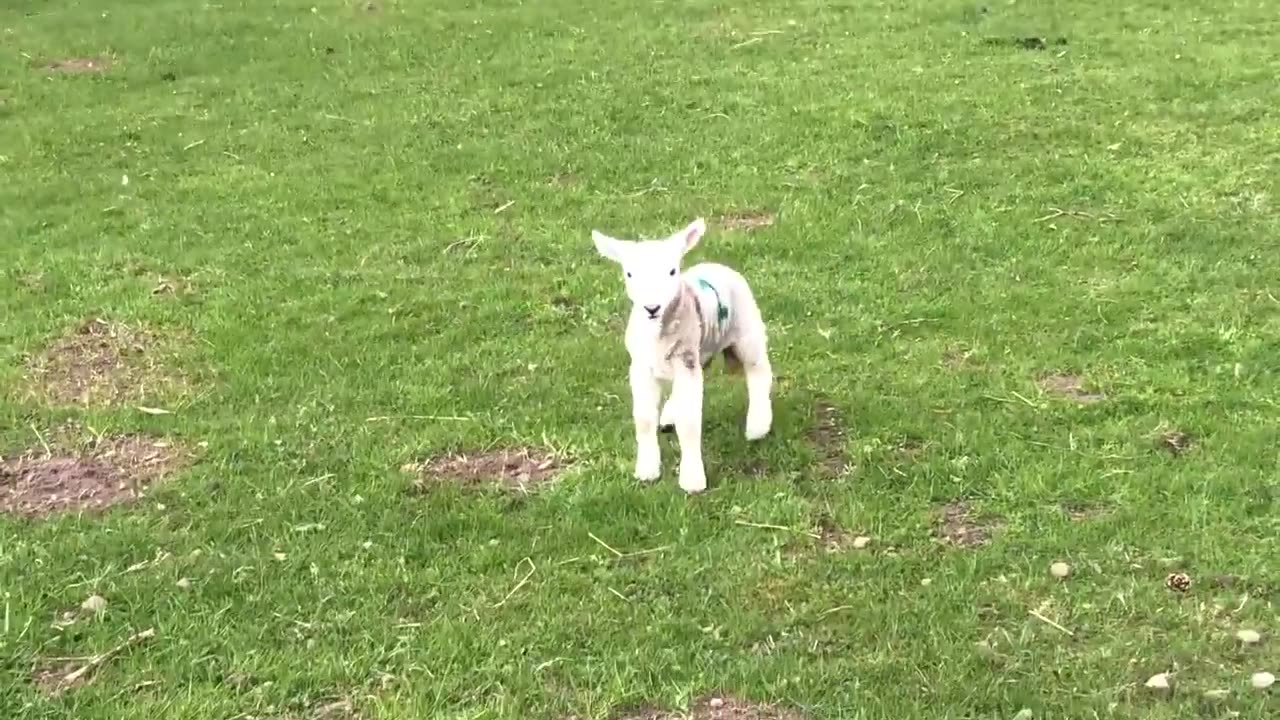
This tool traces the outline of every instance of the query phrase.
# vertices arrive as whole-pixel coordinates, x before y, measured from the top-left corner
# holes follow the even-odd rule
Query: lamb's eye
[[[676,274],[676,268],[675,270],[674,268],[670,270],[669,275],[671,276],[675,276]]]

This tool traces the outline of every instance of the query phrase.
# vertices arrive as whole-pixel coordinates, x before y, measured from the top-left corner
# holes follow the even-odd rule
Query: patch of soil
[[[1057,46],[1064,46],[1068,43],[1067,38],[1060,36],[1051,40],[1037,36],[1024,36],[1020,37],[997,37],[987,38],[985,42],[990,45],[1007,45],[1026,50],[1044,50],[1051,44]]]
[[[843,446],[844,432],[839,409],[828,401],[820,399],[815,406],[816,422],[807,434],[808,439],[814,446],[819,456],[819,464],[822,474],[827,477],[837,477],[845,470],[847,459]]]
[[[1106,399],[1106,394],[1086,389],[1083,379],[1079,376],[1073,374],[1047,373],[1037,378],[1037,384],[1043,392],[1068,398],[1084,404],[1098,402]]]
[[[819,519],[818,526],[819,541],[827,552],[837,552],[847,547],[852,543],[854,536],[835,523],[833,519],[825,515]]]
[[[360,716],[353,703],[346,698],[321,704],[313,708],[308,715],[308,720],[357,720]]]
[[[143,496],[148,487],[176,471],[184,462],[186,455],[168,442],[135,435],[101,438],[90,448],[78,451],[43,450],[26,452],[16,457],[0,459],[0,512],[35,518],[71,511],[96,512],[111,506],[130,503]]]
[[[415,485],[420,491],[438,482],[454,482],[467,486],[488,485],[528,493],[554,480],[563,466],[559,458],[535,448],[518,447],[453,453],[433,458],[422,463],[406,465],[403,469],[419,475]]]
[[[803,716],[792,710],[769,704],[759,704],[729,696],[713,695],[698,699],[687,712],[665,711],[650,707],[631,710],[612,716],[614,720],[802,720]]]
[[[973,350],[952,349],[945,352],[942,359],[943,364],[950,370],[958,371],[972,366],[971,358],[974,354]]]
[[[760,211],[748,211],[722,215],[719,220],[726,229],[751,231],[764,227],[773,226],[777,216],[773,213]]]
[[[744,477],[755,478],[764,478],[769,474],[770,468],[768,463],[764,458],[758,457],[745,459],[741,466],[741,472]]]
[[[959,547],[975,547],[987,544],[990,539],[991,532],[997,524],[994,519],[976,517],[967,503],[960,501],[948,503],[941,508],[941,516],[936,528],[936,536],[941,542]]]
[[[1086,521],[1106,514],[1106,508],[1101,506],[1083,501],[1067,500],[1059,503],[1059,509],[1071,519],[1075,521]]]
[[[930,444],[928,441],[913,437],[906,437],[896,443],[894,447],[895,454],[901,461],[915,461],[926,452]]]
[[[56,697],[71,689],[84,685],[93,677],[95,673],[86,673],[71,681],[66,680],[67,676],[79,669],[80,664],[70,661],[43,661],[38,663],[31,673],[31,680],[35,687],[44,695],[50,697]]]
[[[156,336],[146,329],[94,319],[82,325],[72,334],[58,340],[42,354],[28,363],[28,374],[34,383],[37,394],[62,404],[76,404],[84,406],[99,404],[111,405],[129,401],[138,401],[150,395],[171,390],[183,384],[180,378],[163,370],[150,349],[158,344]]]
[[[45,63],[44,68],[51,72],[74,74],[79,74],[97,72],[104,72],[112,67],[112,62],[109,58],[101,57],[77,57],[75,58],[64,58]]]
[[[1175,456],[1180,455],[1187,450],[1193,445],[1194,440],[1189,434],[1179,431],[1168,431],[1161,434],[1158,439],[1158,445]]]
[[[190,277],[184,276],[157,276],[155,284],[150,291],[153,296],[185,296],[193,293],[193,288]]]

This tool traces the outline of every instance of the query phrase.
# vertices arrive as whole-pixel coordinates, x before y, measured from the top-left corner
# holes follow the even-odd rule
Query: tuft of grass
[[[69,421],[99,437],[162,436],[200,455],[138,503],[101,514],[0,518],[0,718],[609,718],[639,707],[677,713],[713,696],[816,718],[1105,717],[1175,718],[1276,715],[1276,693],[1252,688],[1252,673],[1275,672],[1280,516],[1275,429],[1280,266],[1275,259],[1280,37],[1267,3],[827,3],[400,1],[19,3],[0,11],[0,456],[14,458]],[[635,483],[620,281],[590,246],[591,227],[653,237],[700,215],[712,225],[696,256],[730,263],[748,275],[770,325],[776,383],[774,434],[760,445],[741,438],[745,396],[739,377],[709,375],[704,440],[710,492],[686,498],[669,472],[655,485]],[[191,393],[120,392],[123,403],[61,404],[28,392],[27,363],[88,317],[183,339],[144,366]],[[539,448],[574,465],[536,493],[477,492],[456,482],[419,482],[399,468],[466,448]],[[938,542],[951,506],[954,522],[1000,522],[980,543]],[[870,538],[865,548],[831,551],[823,533]],[[104,658],[54,697],[47,682]],[[92,594],[108,604],[90,617],[75,611]],[[1164,585],[1177,572],[1192,579],[1186,593]],[[665,468],[674,469],[675,439],[664,438]],[[80,73],[77,59],[110,59]],[[1163,672],[1168,691],[1144,686]]]

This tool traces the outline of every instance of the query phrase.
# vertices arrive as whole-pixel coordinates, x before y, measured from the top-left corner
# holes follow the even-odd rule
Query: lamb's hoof
[[[758,440],[764,438],[771,431],[771,418],[766,418],[762,420],[749,420],[746,426],[745,436],[748,441]]]
[[[706,480],[705,475],[700,475],[696,477],[684,476],[679,477],[679,485],[687,494],[695,494],[703,492],[706,488]]]
[[[661,474],[661,463],[659,459],[652,459],[646,458],[636,462],[634,475],[636,479],[642,482],[651,482],[657,480]]]
[[[675,431],[675,424],[664,424],[659,426],[659,431],[662,433],[669,434]]]

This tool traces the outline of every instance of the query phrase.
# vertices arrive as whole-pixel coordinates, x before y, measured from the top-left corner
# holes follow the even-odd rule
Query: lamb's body
[[[633,309],[626,336],[626,346],[633,358],[643,358],[651,352],[656,356],[653,366],[654,375],[661,380],[673,380],[677,363],[687,366],[690,357],[695,357],[698,365],[706,370],[717,353],[724,353],[727,370],[741,372],[741,363],[735,346],[742,341],[751,341],[758,332],[762,346],[764,329],[754,297],[744,277],[733,269],[719,263],[699,263],[682,272],[679,293],[665,306],[656,334],[652,322],[638,306]]]
[[[746,436],[753,441],[769,433],[772,420],[770,396],[772,373],[767,354],[766,330],[756,300],[745,278],[733,269],[719,263],[701,263],[672,278],[665,291],[640,284],[647,278],[639,278],[627,285],[634,302],[624,340],[631,359],[629,371],[637,445],[636,476],[644,481],[658,478],[661,464],[657,435],[659,425],[675,427],[681,448],[679,483],[688,493],[705,490],[706,480],[701,454],[701,425],[703,394],[703,371],[720,352],[730,372],[742,371],[746,377],[749,404],[746,423]],[[698,241],[704,227],[699,220],[673,239],[623,246],[638,274],[658,270],[649,277],[661,277],[667,261],[662,244],[678,241],[680,255]],[[596,240],[602,251],[623,263],[617,244],[624,243],[601,235]],[[663,383],[671,383],[671,394],[659,413]],[[637,248],[649,247],[656,257],[634,257]],[[646,304],[660,298],[664,301]]]

